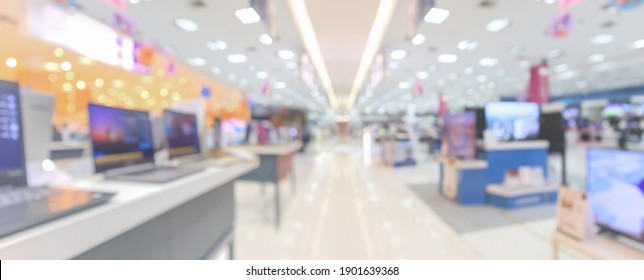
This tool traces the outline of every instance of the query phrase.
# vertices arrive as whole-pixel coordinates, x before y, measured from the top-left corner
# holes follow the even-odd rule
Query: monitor
[[[596,223],[604,229],[619,233],[644,243],[644,171],[644,152],[634,151],[603,149],[588,149],[587,162],[587,182],[590,206]]]
[[[448,147],[448,155],[456,157],[470,159],[476,157],[476,112],[464,112],[466,113],[454,114],[445,116],[444,121],[445,130],[444,134],[446,138]]]
[[[499,141],[517,141],[537,139],[539,137],[540,125],[540,109],[539,105],[535,103],[519,102],[494,102],[486,104],[485,111],[486,125],[488,130],[491,130]]]
[[[4,81],[0,81],[0,186],[27,186],[27,177],[25,165],[23,135],[21,115],[20,96],[20,89],[18,83]]]
[[[95,171],[99,173],[118,168],[147,163],[154,163],[154,148],[151,124],[149,116],[147,112],[108,107],[89,103],[88,107],[90,132],[93,151],[93,155]]]
[[[169,110],[165,110],[163,116],[166,137],[170,160],[179,157],[198,154],[201,152],[199,135],[196,116],[193,114],[183,113]]]

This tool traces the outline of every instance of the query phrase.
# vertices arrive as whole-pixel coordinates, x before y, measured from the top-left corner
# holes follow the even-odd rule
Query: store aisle
[[[437,167],[393,169],[376,164],[364,164],[360,147],[351,143],[330,142],[311,149],[316,151],[297,157],[298,192],[294,196],[290,194],[287,182],[282,185],[284,218],[282,228],[277,232],[272,226],[272,187],[267,187],[264,195],[260,184],[250,183],[238,183],[236,189],[238,207],[236,228],[236,258],[241,259],[475,259],[480,258],[463,239],[422,202],[407,186],[415,181],[423,181],[436,176]]]

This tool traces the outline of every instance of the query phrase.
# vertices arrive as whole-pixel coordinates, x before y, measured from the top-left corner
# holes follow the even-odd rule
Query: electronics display
[[[219,118],[215,118],[213,124],[214,122],[213,129],[213,142],[214,142],[211,150],[213,151],[217,151],[221,149],[222,145],[222,123],[220,119]]]
[[[95,170],[98,173],[117,168],[146,163],[154,163],[154,149],[151,126],[149,116],[147,112],[108,107],[94,104],[88,104],[89,122]]]
[[[485,110],[486,123],[487,129],[491,130],[499,141],[518,141],[534,139],[538,138],[540,129],[540,110],[539,105],[535,103],[513,102],[493,102],[487,104]]]
[[[620,118],[625,114],[627,109],[624,105],[624,104],[613,103],[605,106],[602,112],[604,117],[609,118]]]
[[[448,146],[448,155],[461,158],[466,158],[468,159],[476,157],[476,112],[464,112],[466,113],[454,114],[445,116],[444,120],[445,130],[444,134],[446,138]]]
[[[604,149],[589,149],[587,159],[587,176],[589,200],[596,223],[604,229],[619,233],[644,243],[644,152]]]
[[[21,120],[20,93],[20,89],[18,84],[12,82],[0,81],[0,186],[22,186],[27,185],[24,154],[23,134]]]
[[[243,121],[235,119],[229,119],[222,122],[221,126],[222,132],[222,146],[241,145],[245,143],[247,135],[248,127],[247,123]]]
[[[196,116],[192,114],[181,113],[175,111],[165,110],[163,115],[164,121],[165,132],[167,140],[170,159],[183,156],[198,154],[200,153],[200,142]]]

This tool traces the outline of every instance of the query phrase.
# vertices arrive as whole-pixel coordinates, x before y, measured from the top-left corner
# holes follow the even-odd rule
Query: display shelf
[[[499,185],[490,184],[486,188],[488,198],[488,202],[493,205],[499,207],[509,209],[524,207],[556,202],[559,186],[546,186],[526,188],[510,188]]]
[[[577,240],[556,230],[552,237],[552,256],[554,260],[559,259],[560,246],[563,244],[581,254],[592,259],[605,260],[644,260],[644,251],[642,251],[619,242],[611,238],[599,235],[594,235],[585,239],[582,241]]]

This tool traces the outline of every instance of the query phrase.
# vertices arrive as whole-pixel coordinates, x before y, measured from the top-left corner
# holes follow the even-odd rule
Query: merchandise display
[[[444,134],[447,139],[448,149],[448,155],[460,158],[467,159],[476,158],[476,112],[467,112],[465,113],[444,116],[444,125],[445,129]]]
[[[91,139],[95,169],[95,172],[100,173],[112,169],[146,163],[154,163],[154,149],[152,137],[150,119],[147,112],[122,109],[92,104],[88,105],[89,119],[89,124],[91,132]]]
[[[487,104],[485,108],[485,112],[487,129],[491,130],[498,140],[503,141],[517,141],[534,139],[538,138],[540,129],[540,112],[539,105],[535,103],[505,102],[493,102]]]
[[[604,229],[620,233],[644,243],[644,171],[644,152],[634,151],[625,151],[605,149],[589,149],[588,154],[588,175],[587,179],[589,199],[595,222]]]
[[[196,117],[195,115],[166,110],[164,112],[164,118],[165,134],[167,138],[170,159],[183,156],[199,154],[200,152],[200,143],[199,134]]]

